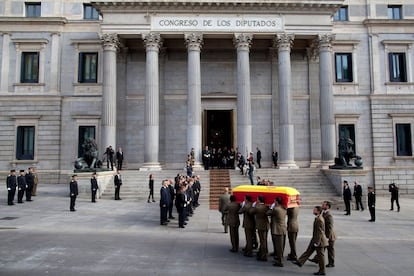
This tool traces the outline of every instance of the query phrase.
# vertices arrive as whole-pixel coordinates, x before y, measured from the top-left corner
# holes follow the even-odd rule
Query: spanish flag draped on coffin
[[[287,208],[295,207],[299,207],[300,203],[300,193],[295,188],[278,186],[263,186],[245,185],[241,185],[232,189],[232,194],[236,197],[236,201],[240,203],[243,202],[246,195],[251,195],[253,202],[257,200],[257,196],[262,195],[264,196],[266,205],[271,205],[276,197],[281,197],[282,201],[282,205]]]

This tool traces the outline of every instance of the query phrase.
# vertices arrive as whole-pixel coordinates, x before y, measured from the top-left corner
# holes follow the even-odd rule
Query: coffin
[[[256,201],[259,195],[263,195],[265,199],[265,204],[269,206],[274,203],[275,198],[281,197],[282,201],[282,205],[286,208],[299,207],[300,203],[300,194],[295,188],[279,186],[265,186],[245,185],[241,185],[232,189],[232,192],[236,199],[236,201],[240,203],[244,201],[245,195],[250,195],[252,198],[252,202]]]

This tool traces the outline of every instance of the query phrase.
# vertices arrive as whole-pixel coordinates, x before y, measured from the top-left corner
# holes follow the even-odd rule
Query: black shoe
[[[34,200],[27,200],[26,198],[26,201],[30,201],[29,202]]]
[[[238,252],[238,250],[232,249],[230,249],[230,252],[234,253]]]
[[[289,254],[287,257],[288,262],[289,261],[297,261],[297,258],[291,257]]]
[[[185,226],[180,225],[179,228],[185,228]]]
[[[302,267],[302,264],[298,261],[293,261],[292,263],[300,267]]]
[[[392,209],[388,209],[391,211],[393,211],[393,208],[390,208]]]
[[[274,265],[272,266],[283,267],[285,266],[281,263],[277,262],[276,262],[272,264]]]
[[[73,212],[77,211],[74,209],[69,210],[72,212]]]
[[[400,208],[399,207],[397,211],[400,212]]]
[[[318,264],[318,259],[312,258],[314,259],[308,259],[308,261]]]
[[[18,202],[19,204],[23,204],[25,202],[19,201]]]
[[[169,219],[175,219],[175,217],[174,216],[170,216]]]
[[[169,224],[166,222],[162,222],[164,223],[160,223],[160,225],[164,225],[165,226]]]
[[[152,200],[152,202],[157,202],[154,200]]]
[[[327,275],[323,272],[315,272],[314,275]]]
[[[335,265],[333,264],[327,264],[326,267],[335,267]]]
[[[151,203],[149,199],[147,202],[147,203]]]

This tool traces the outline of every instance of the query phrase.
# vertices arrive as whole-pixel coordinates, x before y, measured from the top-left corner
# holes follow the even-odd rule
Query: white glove
[[[275,206],[275,203],[273,203],[270,208],[271,209],[273,210]]]
[[[243,201],[241,205],[242,209],[245,205],[245,201]]]
[[[11,188],[8,188],[8,190],[11,190]]]
[[[258,202],[254,202],[252,205],[252,207],[256,207],[256,203]]]

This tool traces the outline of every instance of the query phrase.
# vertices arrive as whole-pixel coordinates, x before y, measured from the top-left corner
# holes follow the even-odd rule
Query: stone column
[[[143,39],[146,50],[146,78],[145,101],[144,128],[144,163],[142,169],[153,170],[160,170],[161,168],[159,161],[159,85],[159,52],[162,45],[162,39],[159,33],[150,33],[145,35]]]
[[[250,71],[249,52],[252,38],[252,34],[236,34],[234,40],[237,51],[237,143],[239,152],[247,158],[250,151],[252,151],[252,134],[251,111],[251,98],[250,75]]]
[[[201,110],[201,84],[200,53],[203,41],[202,40],[202,34],[195,33],[185,34],[185,41],[188,51],[188,85],[187,108],[187,153],[191,152],[191,148],[194,148],[195,158],[195,167],[201,167],[200,156],[202,149],[201,147],[202,139]]]
[[[117,51],[119,47],[119,40],[117,34],[111,33],[100,34],[100,38],[103,44],[103,85],[102,108],[102,127],[101,134],[102,136],[100,146],[102,154],[107,146],[111,145],[116,150],[116,101],[116,80],[117,70],[116,72],[117,64]]]
[[[9,60],[10,54],[10,34],[8,33],[3,33],[2,36],[3,36],[2,55],[2,61],[0,71],[1,71],[0,84],[0,92],[4,92],[4,93],[8,92],[9,80],[9,76],[10,58]]]
[[[51,58],[50,79],[50,85],[49,90],[50,92],[54,92],[56,93],[59,89],[59,70],[60,66],[59,57],[59,52],[60,46],[59,48],[60,43],[59,39],[60,35],[59,33],[52,33],[51,36],[52,36],[51,53]]]
[[[275,45],[278,50],[278,78],[279,100],[279,124],[280,132],[279,160],[278,164],[280,169],[298,168],[294,160],[294,126],[292,122],[292,109],[291,80],[291,63],[290,58],[291,48],[293,44],[294,36],[293,34],[278,34],[275,38]]]
[[[321,164],[323,168],[334,163],[335,151],[336,146],[335,131],[334,106],[333,101],[333,92],[332,88],[333,82],[332,78],[333,74],[332,69],[332,53],[331,42],[334,38],[334,35],[330,34],[324,34],[318,36],[319,48],[319,68],[320,102],[320,118],[321,140]]]

